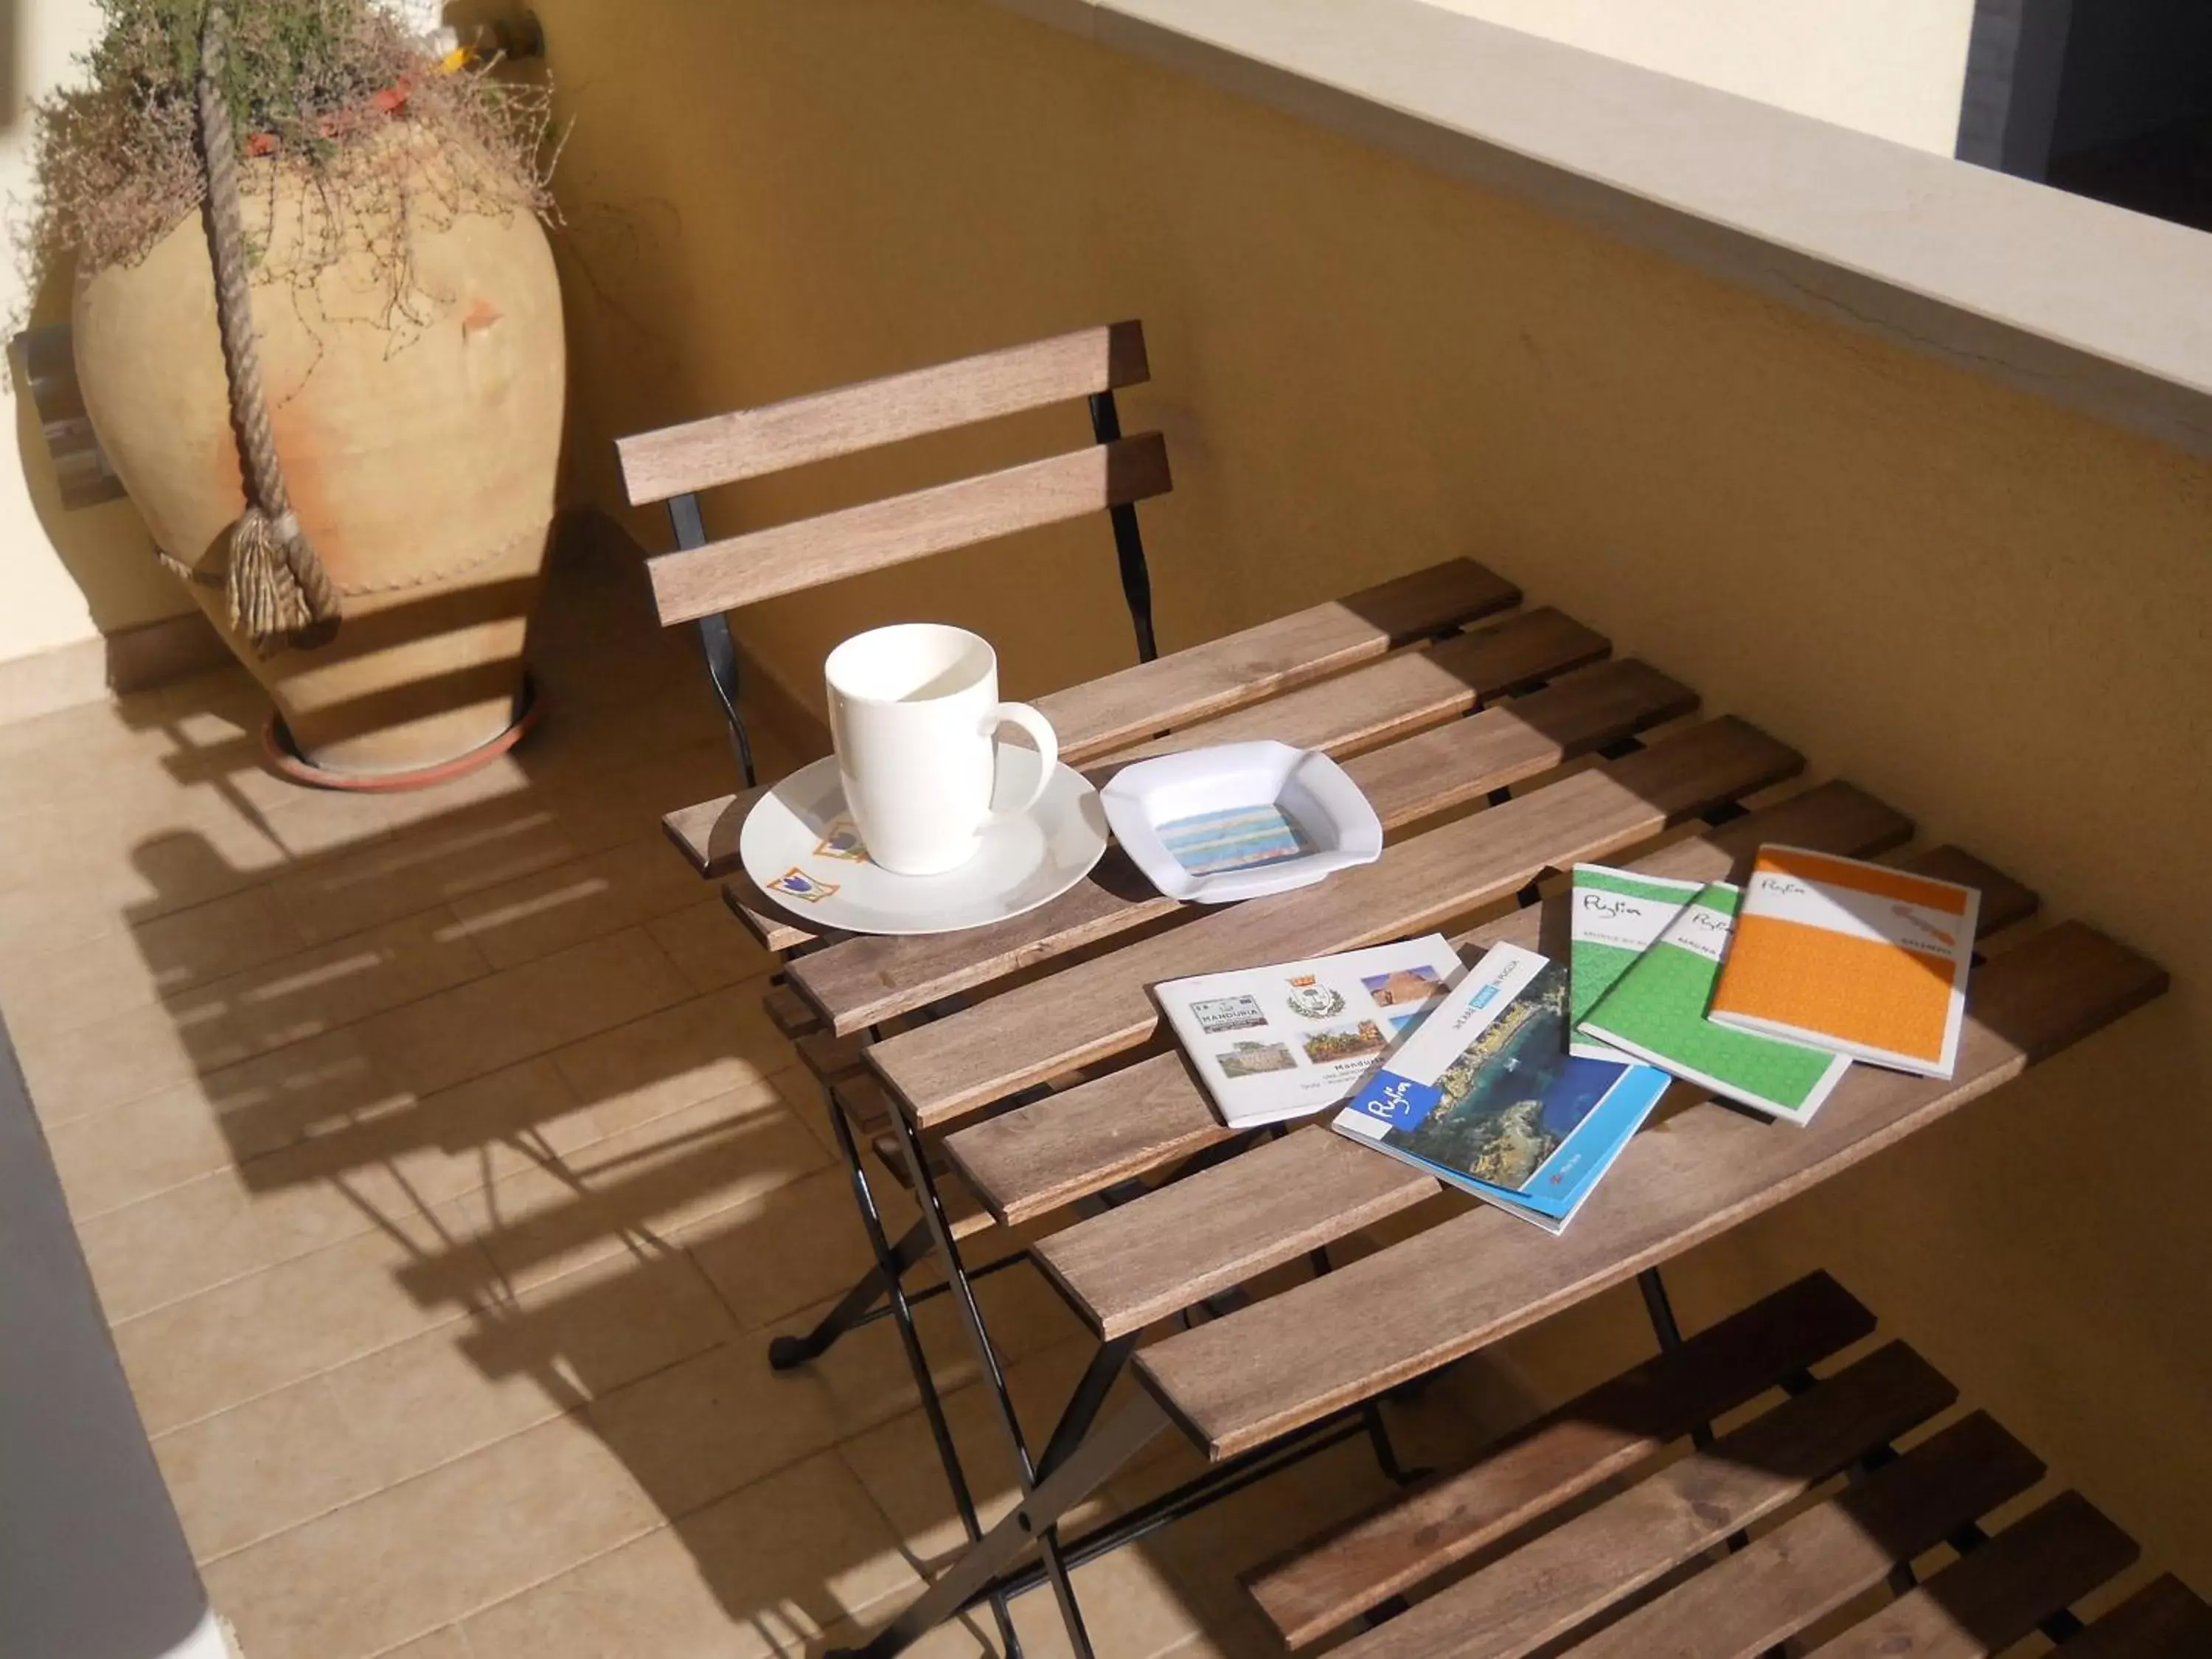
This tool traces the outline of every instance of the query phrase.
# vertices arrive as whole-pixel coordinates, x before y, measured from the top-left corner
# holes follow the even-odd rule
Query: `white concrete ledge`
[[[1000,5],[1454,174],[1498,188],[1760,291],[2203,455],[2212,455],[2212,237],[1410,0],[996,0]]]

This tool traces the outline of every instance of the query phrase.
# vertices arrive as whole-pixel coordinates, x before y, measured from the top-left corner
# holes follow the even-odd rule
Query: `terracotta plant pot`
[[[140,262],[106,268],[78,283],[73,318],[77,368],[91,422],[161,548],[195,570],[194,597],[274,699],[295,746],[313,766],[331,775],[389,776],[441,765],[495,741],[516,719],[526,631],[552,520],[564,400],[564,343],[556,270],[543,228],[526,209],[392,216],[388,224],[349,221],[342,257],[296,282],[256,276],[253,300],[264,381],[278,452],[300,522],[343,597],[343,618],[331,642],[262,659],[230,628],[222,580],[231,528],[246,506],[229,409],[209,249],[198,213],[181,222]],[[243,193],[263,271],[288,268],[286,238],[326,234],[298,170],[266,158],[248,163]],[[394,143],[393,168],[453,168],[452,158]],[[405,278],[395,287],[392,246],[405,248]]]

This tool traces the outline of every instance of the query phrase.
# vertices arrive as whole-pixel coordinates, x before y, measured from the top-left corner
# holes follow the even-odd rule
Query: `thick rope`
[[[341,599],[293,513],[276,451],[261,381],[249,283],[250,271],[232,120],[220,82],[228,26],[222,0],[208,0],[203,27],[197,91],[202,152],[207,173],[207,218],[232,416],[242,459],[247,506],[233,532],[227,581],[231,622],[265,658],[286,647],[321,643],[334,633],[341,615]]]

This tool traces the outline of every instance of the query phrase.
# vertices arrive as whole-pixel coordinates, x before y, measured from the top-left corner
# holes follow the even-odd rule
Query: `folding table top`
[[[1035,1250],[1075,1308],[1104,1337],[1131,1334],[1403,1210],[1411,1236],[1142,1348],[1135,1368],[1170,1412],[1215,1459],[1238,1455],[1461,1356],[1676,1255],[1869,1156],[2160,994],[2166,981],[2158,967],[2081,922],[2038,927],[2032,891],[1954,847],[1912,849],[1909,821],[1844,781],[1799,787],[1802,757],[1737,718],[1699,718],[1694,693],[1553,610],[1519,611],[1510,583],[1460,560],[1040,700],[1071,759],[1099,781],[1127,760],[1177,747],[1265,736],[1335,754],[1372,801],[1390,837],[1382,860],[1290,894],[1207,910],[1163,900],[1115,852],[1060,900],[995,927],[933,938],[814,937],[734,872],[730,902],[774,948],[797,949],[789,982],[943,1153],[989,1213],[1010,1224],[1067,1217]],[[1984,960],[1974,970],[1955,1078],[1942,1082],[1856,1066],[1808,1127],[1765,1122],[1678,1086],[1563,1237],[1553,1237],[1316,1127],[1237,1144],[1167,1039],[1148,988],[1164,979],[1324,954],[1443,927],[1470,958],[1500,940],[1563,951],[1564,902],[1540,894],[1574,861],[1602,859],[1690,879],[1738,875],[1766,841],[1877,857],[1982,889]],[[747,799],[728,797],[669,815],[670,835],[704,872],[728,874]],[[1085,1220],[1068,1206],[1141,1176],[1156,1189]],[[956,997],[957,1010],[870,1042],[867,1033]]]

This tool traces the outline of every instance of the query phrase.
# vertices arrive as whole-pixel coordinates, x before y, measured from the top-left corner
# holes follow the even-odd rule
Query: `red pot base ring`
[[[474,750],[434,765],[398,773],[350,774],[321,769],[299,753],[278,713],[272,711],[261,732],[264,759],[270,770],[286,780],[307,787],[354,793],[397,793],[425,788],[471,774],[514,749],[533,727],[542,713],[543,702],[531,678],[526,675],[522,687],[520,712],[510,726],[496,738]]]

